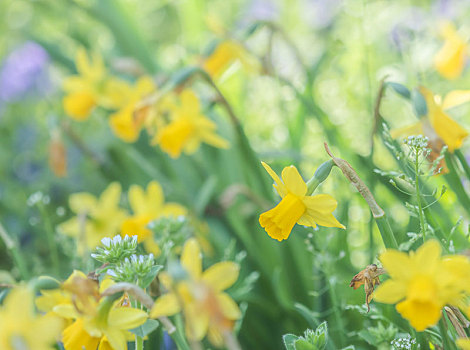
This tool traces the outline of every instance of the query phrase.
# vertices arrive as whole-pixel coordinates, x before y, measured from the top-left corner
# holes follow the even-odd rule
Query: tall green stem
[[[41,201],[37,203],[37,205],[41,215],[44,222],[47,240],[49,248],[50,257],[55,273],[58,274],[60,270],[60,264],[57,246],[55,242],[54,233],[55,232],[52,224],[49,218],[49,216],[42,202]]]
[[[142,337],[135,335],[135,350],[143,350],[144,348],[144,342]]]
[[[422,206],[421,199],[419,181],[419,154],[420,153],[416,152],[415,161],[415,184],[417,201],[419,213],[418,213],[420,221],[421,231],[423,235],[423,241],[425,241],[426,236],[426,232],[424,214]]]
[[[22,256],[18,250],[16,242],[9,236],[7,232],[4,228],[0,222],[0,238],[4,243],[6,247],[10,252],[15,263],[20,273],[21,279],[29,279],[29,273],[24,260]]]

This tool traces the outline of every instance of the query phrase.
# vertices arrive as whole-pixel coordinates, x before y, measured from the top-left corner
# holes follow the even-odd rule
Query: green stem
[[[10,237],[5,229],[0,222],[0,238],[3,240],[6,247],[10,252],[15,263],[20,273],[21,279],[25,280],[29,278],[29,273],[24,260],[18,250],[16,242]]]
[[[419,183],[419,156],[418,152],[416,152],[415,161],[415,180],[416,196],[418,205],[419,213],[418,211],[419,216],[421,229],[423,236],[423,241],[425,241],[426,236],[426,232],[424,214],[422,206],[421,199]]]
[[[60,264],[57,246],[55,242],[54,235],[54,230],[52,224],[50,220],[47,212],[42,202],[38,202],[37,205],[42,217],[44,221],[45,228],[47,240],[49,248],[49,252],[51,256],[51,261],[55,272],[58,274],[60,270]]]
[[[465,157],[460,150],[455,150],[454,153],[455,157],[456,156],[460,163],[465,173],[465,174],[469,181],[470,179],[470,167]]]
[[[135,350],[143,350],[144,348],[144,342],[142,337],[135,335]]]
[[[385,214],[382,215],[384,216],[378,217],[374,217],[378,227],[381,234],[382,239],[386,248],[398,249],[398,244],[392,230],[388,220]]]
[[[441,334],[442,339],[442,343],[443,349],[453,350],[456,349],[455,343],[449,337],[446,325],[446,319],[444,315],[443,314],[439,322],[439,330]]]

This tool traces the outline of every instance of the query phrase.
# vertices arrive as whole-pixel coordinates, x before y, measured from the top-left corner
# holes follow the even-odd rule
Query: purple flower
[[[48,70],[49,56],[43,47],[34,42],[27,42],[14,50],[6,57],[1,66],[0,73],[0,102],[13,102],[23,98],[30,93],[37,93],[42,94],[50,89],[50,82],[48,76]]]

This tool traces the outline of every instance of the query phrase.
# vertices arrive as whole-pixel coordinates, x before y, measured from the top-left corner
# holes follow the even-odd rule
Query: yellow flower
[[[87,247],[90,251],[99,245],[102,238],[107,237],[112,237],[117,234],[126,215],[125,210],[119,208],[119,204],[121,193],[121,185],[116,182],[112,182],[105,190],[98,199],[91,194],[85,192],[72,194],[69,198],[69,203],[70,209],[78,215],[59,225],[58,229],[62,233],[77,238],[79,252],[83,253]]]
[[[389,249],[380,256],[380,260],[391,279],[386,281],[375,291],[373,296],[376,301],[391,304],[397,303],[396,309],[418,332],[436,324],[440,318],[442,307],[447,304],[455,305],[460,303],[464,291],[468,290],[468,283],[461,278],[470,272],[470,264],[467,258],[462,256],[449,256],[445,258],[441,258],[441,246],[437,241],[431,240],[426,242],[415,252],[408,254],[395,250]]]
[[[242,45],[234,41],[226,40],[217,45],[213,52],[204,61],[202,66],[205,71],[214,78],[219,78],[233,63],[239,62],[249,70],[259,70],[259,63],[250,55],[248,53]]]
[[[76,64],[78,75],[71,76],[65,79],[63,85],[66,95],[63,100],[64,109],[67,114],[74,119],[80,121],[86,120],[95,106],[100,105],[109,108],[114,108],[120,106],[123,97],[128,93],[129,89],[128,84],[121,80],[114,78],[108,78],[102,57],[98,54],[94,54],[90,60],[84,48],[78,50],[76,58]]]
[[[465,350],[470,350],[470,339],[466,338],[459,338],[461,339],[457,339],[456,343],[459,347],[460,349]]]
[[[458,34],[452,23],[444,23],[441,29],[441,33],[445,40],[444,44],[434,58],[434,62],[436,69],[444,78],[451,79],[456,79],[462,74],[468,55],[468,50],[466,41]]]
[[[189,90],[184,90],[180,96],[180,105],[174,105],[171,111],[171,121],[166,125],[159,129],[153,140],[153,143],[158,143],[163,151],[164,151],[174,158],[179,157],[182,152],[189,154],[193,153],[199,148],[201,143],[203,142],[219,148],[228,148],[228,142],[215,133],[216,128],[216,124],[201,113],[199,100],[195,94]]]
[[[157,299],[150,313],[150,317],[155,318],[174,315],[183,310],[185,321],[185,329],[188,340],[201,341],[207,333],[211,342],[216,346],[223,345],[223,333],[233,330],[234,321],[242,317],[238,306],[224,290],[233,285],[239,277],[239,265],[228,261],[216,263],[203,272],[200,248],[196,240],[192,238],[185,243],[180,260],[181,265],[187,274],[189,278],[174,282],[168,274],[162,272],[158,277],[169,292]]]
[[[33,293],[25,287],[17,287],[12,290],[6,298],[2,307],[0,307],[0,349],[5,350],[31,349],[40,350],[52,350],[60,334],[62,324],[60,319],[51,315],[41,316],[34,315]]]
[[[122,222],[121,232],[121,236],[130,235],[128,236],[137,235],[139,242],[143,242],[147,252],[152,253],[157,256],[160,254],[160,250],[153,238],[152,232],[147,226],[151,221],[163,216],[178,216],[187,214],[186,208],[176,203],[165,203],[163,191],[160,185],[157,181],[152,181],[147,186],[146,192],[142,187],[136,185],[132,185],[129,190],[129,202],[134,214]]]
[[[109,123],[114,133],[124,141],[127,142],[135,142],[138,138],[148,113],[148,111],[136,113],[136,107],[139,102],[148,95],[156,90],[156,87],[153,81],[150,77],[145,76],[138,80],[135,87],[129,93],[126,97],[127,101],[124,107],[123,107],[117,112],[110,116]]]
[[[439,153],[443,142],[447,145],[450,152],[461,147],[464,140],[468,135],[468,132],[461,126],[447,115],[444,110],[446,110],[464,103],[470,101],[470,90],[457,90],[449,92],[445,97],[441,104],[439,96],[434,96],[432,92],[423,87],[419,90],[425,98],[428,112],[427,116],[422,118],[418,123],[402,128],[394,130],[391,134],[394,138],[404,135],[408,136],[421,134],[428,137],[430,146],[436,153]]]
[[[282,199],[280,203],[272,209],[260,215],[259,222],[271,238],[281,241],[288,238],[295,224],[314,227],[318,224],[327,227],[335,227],[344,228],[346,227],[339,223],[332,213],[337,208],[337,201],[331,196],[326,194],[312,195],[314,196],[307,195],[307,186],[295,166],[285,167],[282,172],[282,181],[278,176],[266,163],[262,162],[263,166],[275,182],[273,186]]]

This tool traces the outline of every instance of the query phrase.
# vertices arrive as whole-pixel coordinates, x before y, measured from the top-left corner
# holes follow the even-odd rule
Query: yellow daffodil
[[[458,34],[454,25],[450,23],[444,23],[441,28],[441,34],[445,40],[444,44],[434,58],[435,67],[439,74],[448,79],[456,79],[461,75],[468,57],[468,47],[466,41]]]
[[[90,251],[100,244],[101,239],[105,237],[112,237],[117,234],[126,215],[126,211],[119,207],[121,192],[121,185],[115,181],[109,185],[98,199],[90,193],[80,193],[72,194],[69,198],[69,203],[70,209],[78,215],[59,225],[59,232],[77,238],[79,252],[83,253],[87,247]]]
[[[443,144],[447,145],[450,153],[461,147],[464,140],[468,135],[467,131],[455,121],[447,115],[446,110],[464,103],[470,101],[470,90],[457,90],[449,92],[444,98],[442,102],[440,96],[434,96],[430,90],[422,87],[420,90],[426,101],[428,111],[427,116],[421,118],[419,122],[409,126],[392,131],[391,135],[395,138],[401,136],[407,136],[420,134],[428,137],[429,141],[429,145],[438,155]]]
[[[435,325],[441,317],[441,308],[447,304],[459,304],[464,292],[468,290],[468,284],[465,280],[470,270],[470,264],[467,258],[462,256],[455,256],[441,257],[441,246],[437,241],[431,240],[426,242],[415,252],[408,254],[395,250],[389,249],[380,256],[380,260],[390,277],[375,291],[373,296],[376,301],[391,304],[396,304],[397,311],[418,331],[422,331],[431,326]]]
[[[460,349],[465,350],[470,350],[470,339],[466,338],[461,338],[456,340],[456,343]]]
[[[84,48],[77,51],[76,64],[78,75],[71,76],[65,79],[63,85],[66,95],[63,100],[64,109],[67,114],[74,119],[80,121],[86,120],[95,106],[100,105],[109,108],[115,108],[120,106],[122,98],[126,95],[128,88],[127,83],[115,78],[108,78],[102,57],[98,54],[94,54],[90,60]]]
[[[205,71],[214,78],[219,78],[233,63],[239,62],[250,71],[259,70],[259,64],[246,50],[241,44],[230,40],[226,40],[218,44],[214,50],[204,61],[202,66]]]
[[[99,292],[103,291],[108,282],[103,282],[100,286],[94,281],[89,279],[81,273],[76,273],[64,283],[62,289],[70,299],[71,303],[60,303],[53,307],[53,312],[66,319],[73,319],[72,323],[63,330],[62,339],[65,350],[99,349],[116,350],[127,350],[127,340],[130,336],[128,331],[141,325],[147,320],[147,313],[139,309],[121,306],[119,301],[114,301],[109,298],[101,298]],[[48,302],[52,301],[48,297]]]
[[[180,104],[173,106],[170,117],[171,119],[169,123],[158,130],[153,140],[153,143],[158,143],[163,151],[164,151],[174,158],[179,157],[182,152],[190,154],[194,153],[200,146],[202,142],[206,143],[219,148],[228,148],[228,142],[215,133],[216,128],[216,124],[201,113],[199,100],[195,94],[189,90],[184,90],[180,95]]]
[[[200,247],[195,239],[189,239],[184,245],[180,261],[182,267],[188,275],[186,279],[175,281],[166,273],[162,273],[158,276],[168,292],[157,299],[150,313],[150,317],[155,318],[174,315],[183,310],[185,321],[185,329],[188,340],[201,341],[207,333],[210,341],[216,346],[222,346],[224,342],[223,334],[232,330],[235,321],[241,317],[241,313],[237,305],[224,290],[233,285],[239,277],[239,265],[228,261],[216,263],[202,272],[202,263]]]
[[[146,117],[149,112],[148,110],[137,113],[136,108],[138,103],[148,95],[156,90],[156,86],[151,78],[146,76],[139,79],[133,89],[132,88],[126,97],[127,101],[124,106],[117,112],[110,116],[109,122],[113,132],[125,142],[135,142],[138,138],[141,130],[145,122]]]
[[[137,235],[139,242],[143,242],[147,252],[152,253],[157,256],[160,254],[160,249],[153,239],[152,232],[147,226],[151,221],[163,216],[178,216],[187,214],[186,208],[176,203],[165,203],[163,191],[160,185],[157,181],[152,181],[147,186],[146,192],[142,187],[136,185],[132,185],[129,190],[128,194],[130,205],[134,214],[123,221],[121,229],[121,235]]]
[[[279,241],[287,239],[296,223],[300,225],[315,227],[319,225],[327,227],[334,227],[345,228],[332,214],[337,206],[337,201],[331,196],[326,194],[312,195],[314,196],[307,195],[307,185],[302,178],[295,166],[285,167],[282,172],[282,182],[279,177],[266,163],[262,162],[263,166],[275,182],[273,186],[282,199],[280,203],[272,209],[260,215],[259,221],[270,237]]]
[[[62,325],[61,319],[50,315],[42,316],[38,316],[34,314],[33,293],[25,287],[16,287],[9,293],[0,309],[0,349],[5,350],[31,349],[40,350],[51,350],[55,348],[54,345],[59,338]]]

